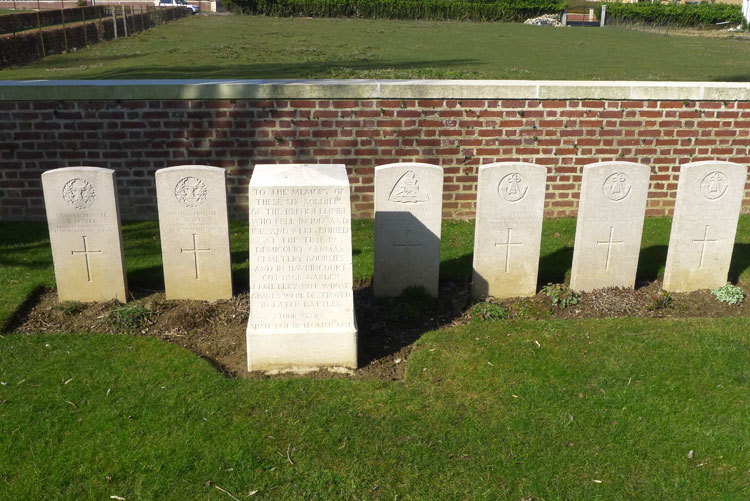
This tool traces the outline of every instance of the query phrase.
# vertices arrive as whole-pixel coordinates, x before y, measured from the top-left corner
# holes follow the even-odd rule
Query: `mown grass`
[[[0,69],[0,79],[25,79],[284,78],[405,78],[618,80],[750,81],[750,58],[742,57],[750,48],[750,40],[671,36],[667,37],[612,28],[554,28],[505,23],[444,22],[343,19],[309,19],[242,16],[192,16],[131,37],[104,43],[73,53],[49,57],[23,67]]]
[[[616,319],[569,321],[506,321],[474,324],[424,334],[409,358],[405,382],[309,378],[231,380],[222,376],[206,361],[178,347],[153,339],[97,334],[22,335],[5,333],[0,336],[0,487],[4,499],[110,499],[230,499],[225,491],[240,499],[395,499],[747,499],[750,495],[750,328],[744,318],[673,320]],[[42,224],[0,223],[0,325],[34,288],[53,284],[46,230]],[[161,278],[157,224],[127,223],[123,229],[130,284],[158,289]],[[569,272],[575,223],[570,219],[545,221],[540,273],[551,280]],[[465,278],[470,271],[473,223],[458,221],[443,225],[442,277]],[[670,219],[647,219],[639,275],[643,279],[662,274]],[[372,274],[372,221],[355,221],[353,238],[355,277],[366,278]],[[230,229],[235,276],[247,275],[247,225],[235,222]],[[744,283],[749,265],[739,251],[750,245],[750,217],[742,216],[732,269]]]

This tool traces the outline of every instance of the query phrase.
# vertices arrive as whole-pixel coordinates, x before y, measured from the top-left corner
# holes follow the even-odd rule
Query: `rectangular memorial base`
[[[247,328],[248,371],[269,370],[288,370],[335,367],[357,368],[357,330],[333,330],[312,332],[308,331],[262,332]]]

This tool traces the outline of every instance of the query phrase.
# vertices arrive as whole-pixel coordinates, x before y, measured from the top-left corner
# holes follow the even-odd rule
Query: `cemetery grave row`
[[[277,164],[255,166],[249,188],[250,317],[247,330],[248,370],[333,366],[357,367],[357,330],[353,302],[350,189],[344,165]],[[114,170],[94,167],[70,167],[44,172],[42,180],[59,301],[117,301],[126,302],[127,287]],[[161,169],[156,172],[157,199],[166,295],[168,299],[221,300],[232,296],[225,171],[215,167],[189,165]],[[504,162],[479,167],[472,290],[474,297],[513,297],[534,295],[536,291],[547,169],[530,163]],[[374,295],[395,296],[415,285],[436,297],[439,275],[443,169],[438,166],[420,163],[396,163],[375,168]],[[572,290],[587,291],[607,287],[634,288],[651,169],[643,164],[614,161],[584,165],[570,283]],[[718,287],[726,283],[747,172],[746,166],[717,160],[684,164],[681,169],[663,284],[666,291],[681,292]]]

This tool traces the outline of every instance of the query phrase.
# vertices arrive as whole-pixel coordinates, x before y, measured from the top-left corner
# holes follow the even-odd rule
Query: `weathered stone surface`
[[[89,302],[116,300],[126,303],[126,281],[118,203],[115,191],[115,172],[110,169],[91,167],[71,167],[52,170],[42,174],[42,183],[59,300]]]
[[[704,161],[685,164],[681,168],[677,191],[677,196],[665,270],[663,288],[675,292],[686,292],[701,289],[712,289],[724,285],[727,280],[742,199],[747,175],[747,167],[735,163],[716,161]]]
[[[374,295],[379,296],[397,296],[410,286],[423,287],[426,292],[434,296],[438,293],[442,202],[443,168],[434,165],[419,163],[399,163],[375,167],[374,275],[373,280]]]
[[[634,287],[642,234],[649,183],[650,168],[636,163],[615,161],[596,163],[584,166],[575,240],[570,286],[572,290],[585,291],[608,287]]]
[[[180,166],[161,169],[156,172],[156,185],[166,298],[171,299],[187,299],[212,301],[232,298],[231,268],[225,178],[225,169],[206,166]]]
[[[357,367],[357,334],[353,304],[350,193],[344,165],[293,165],[256,165],[249,186],[250,238],[250,315],[247,332],[248,369],[252,371],[276,369],[286,370],[330,366]]]
[[[472,292],[475,298],[490,296],[501,298],[534,295],[536,291],[547,171],[545,167],[519,162],[502,162],[479,167],[477,195],[477,210],[475,228]]]

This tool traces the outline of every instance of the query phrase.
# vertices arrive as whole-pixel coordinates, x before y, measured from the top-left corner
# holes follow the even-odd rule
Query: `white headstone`
[[[127,301],[126,290],[126,281],[118,203],[115,191],[115,170],[94,167],[72,167],[52,170],[42,174],[42,183],[59,300],[64,301],[96,302],[115,299],[123,303]]]
[[[157,199],[166,295],[167,299],[187,299],[212,301],[232,298],[231,265],[228,226],[226,191],[224,169],[206,166],[180,166],[156,170]]]
[[[747,174],[747,167],[735,163],[716,161],[705,161],[685,164],[681,168],[665,270],[663,288],[668,291],[679,292],[718,288],[726,283],[732,254]]]
[[[591,164],[584,166],[578,213],[570,286],[572,290],[585,291],[608,287],[634,288],[649,185],[650,167],[635,163],[614,161]]]
[[[357,367],[357,334],[353,304],[350,192],[345,167],[341,165],[293,165],[256,165],[249,186],[250,238],[250,315],[247,332],[248,370],[287,369],[333,366]]]
[[[374,274],[373,281],[374,295],[379,296],[398,296],[409,286],[419,286],[434,297],[438,294],[442,208],[443,168],[434,165],[419,163],[399,163],[380,166],[375,168]]]
[[[474,247],[472,292],[475,298],[490,296],[501,298],[535,295],[536,291],[547,171],[545,167],[519,162],[503,162],[480,166],[478,175],[477,202]]]

